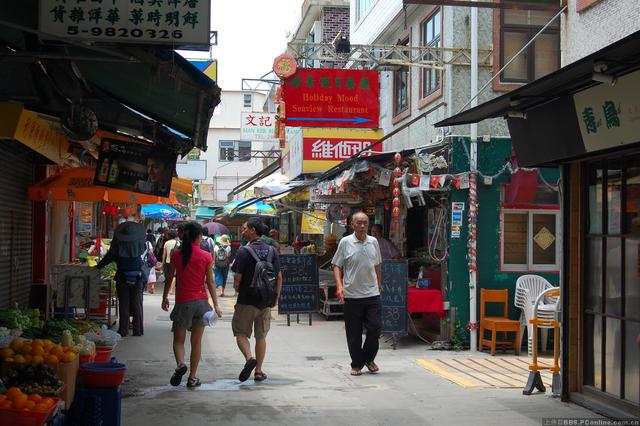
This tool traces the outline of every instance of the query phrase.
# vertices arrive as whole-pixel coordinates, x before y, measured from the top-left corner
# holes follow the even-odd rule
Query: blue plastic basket
[[[76,391],[75,398],[68,415],[69,425],[80,426],[120,426],[121,422],[121,403],[122,395],[120,387],[114,388],[89,388],[79,387]]]

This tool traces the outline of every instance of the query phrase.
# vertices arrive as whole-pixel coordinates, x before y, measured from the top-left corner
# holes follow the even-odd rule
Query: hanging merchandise
[[[396,234],[398,230],[400,211],[399,204],[400,206],[400,200],[398,196],[400,191],[400,187],[402,182],[401,175],[402,177],[402,169],[400,168],[402,160],[402,155],[398,152],[394,154],[394,158],[395,168],[393,172],[395,177],[393,180],[393,187],[392,192],[394,197],[392,204],[393,205],[392,214],[391,233]]]

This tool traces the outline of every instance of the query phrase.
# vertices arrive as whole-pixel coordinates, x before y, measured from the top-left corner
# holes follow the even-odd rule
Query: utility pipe
[[[476,352],[478,346],[477,325],[477,213],[478,209],[477,184],[477,123],[470,124],[470,173],[468,226],[468,258],[469,280],[469,316],[470,352]],[[471,108],[477,106],[478,60],[478,11],[477,7],[471,7],[471,77],[470,86]]]

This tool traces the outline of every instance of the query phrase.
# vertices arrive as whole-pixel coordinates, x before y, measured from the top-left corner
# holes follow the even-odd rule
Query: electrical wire
[[[442,263],[448,256],[448,246],[445,242],[446,228],[446,209],[442,207],[438,208],[437,218],[435,222],[435,228],[431,239],[428,244],[427,251],[430,258],[437,263]],[[438,248],[444,246],[445,248],[442,256],[438,257],[436,251]]]

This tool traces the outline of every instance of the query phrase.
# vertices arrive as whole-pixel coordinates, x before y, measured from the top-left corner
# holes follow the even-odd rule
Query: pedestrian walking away
[[[361,370],[366,366],[370,373],[376,373],[380,370],[375,361],[378,350],[382,326],[380,294],[382,290],[381,269],[381,255],[378,241],[374,237],[367,235],[369,219],[362,211],[354,214],[351,220],[351,225],[354,230],[352,234],[341,239],[332,261],[333,268],[336,285],[336,296],[344,305],[344,318],[347,343],[351,361],[351,375],[356,376],[361,375]],[[363,325],[366,329],[366,337],[363,345],[362,340]]]
[[[222,311],[218,303],[214,286],[212,269],[213,261],[211,254],[200,248],[202,237],[202,227],[193,221],[184,226],[182,234],[183,240],[181,246],[173,252],[166,282],[171,282],[175,274],[179,283],[176,289],[175,304],[169,317],[172,321],[173,343],[173,349],[176,362],[176,368],[170,380],[171,385],[178,386],[189,368],[185,363],[185,343],[187,330],[191,331],[190,373],[187,382],[187,388],[199,387],[202,383],[196,374],[201,356],[202,339],[206,323],[205,314],[212,310],[208,300],[207,290],[213,302],[215,313],[220,319]],[[170,286],[165,284],[161,306],[163,310],[168,311],[170,304],[168,297]]]
[[[231,248],[228,236],[224,234],[217,237],[215,241],[215,245],[213,249],[214,263],[214,268],[215,288],[221,288],[220,296],[223,298],[229,271],[229,261],[231,253]]]
[[[143,271],[143,256],[147,248],[146,243],[146,233],[143,225],[132,221],[125,221],[117,226],[114,232],[114,236],[109,250],[103,259],[97,264],[97,268],[103,268],[115,260],[117,264],[117,271],[115,277],[119,308],[119,324],[118,333],[123,337],[127,336],[130,316],[133,316],[132,327],[134,336],[142,336],[144,332],[143,323],[143,287],[148,278]]]
[[[245,359],[245,363],[239,375],[239,379],[242,383],[247,380],[255,368],[254,381],[263,381],[268,377],[263,370],[267,344],[266,339],[270,327],[271,309],[277,303],[282,285],[282,276],[280,269],[278,253],[274,248],[260,239],[265,229],[263,224],[258,218],[253,218],[242,225],[242,236],[249,241],[247,245],[240,248],[236,255],[232,269],[235,274],[234,284],[238,291],[238,296],[232,321],[232,329],[238,346]],[[252,355],[250,341],[253,332],[255,339],[255,357]]]

